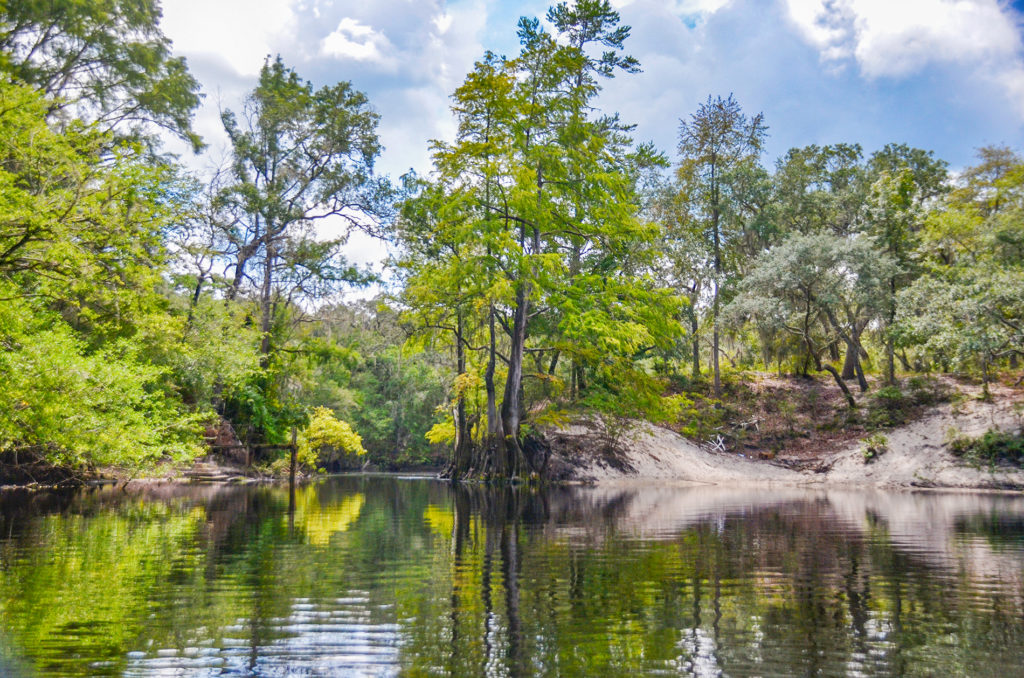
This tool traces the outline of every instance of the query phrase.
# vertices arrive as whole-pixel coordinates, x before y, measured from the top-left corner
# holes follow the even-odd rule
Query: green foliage
[[[4,380],[5,396],[0,403],[0,452],[19,455],[21,460],[42,459],[53,464],[77,468],[110,465],[129,467],[147,466],[164,459],[186,460],[200,454],[200,433],[208,415],[186,411],[174,395],[166,391],[168,372],[141,360],[139,347],[126,339],[114,342],[92,352],[67,324],[54,314],[22,302],[6,302],[0,306],[0,373]]]
[[[795,234],[765,253],[740,284],[740,292],[724,311],[726,318],[736,327],[752,320],[762,336],[787,335],[797,340],[798,356],[804,360],[802,372],[806,374],[809,367],[820,369],[821,356],[828,345],[835,342],[853,340],[869,322],[882,316],[887,303],[886,283],[894,270],[893,260],[880,252],[866,239],[850,239],[823,233],[812,235]]]
[[[369,458],[383,465],[436,460],[443,443],[456,442],[465,473],[475,444],[487,450],[495,475],[523,473],[520,426],[559,426],[581,411],[661,422],[702,437],[723,419],[700,378],[703,362],[713,364],[712,394],[735,397],[718,363],[725,356],[737,371],[753,365],[830,370],[840,386],[875,367],[868,352],[884,348],[887,387],[868,397],[868,426],[893,426],[944,397],[942,384],[919,376],[897,387],[896,355],[908,370],[958,369],[981,374],[984,385],[1024,355],[1024,161],[1008,148],[981,148],[979,162],[950,182],[945,163],[923,150],[892,143],[866,159],[855,143],[791,149],[770,173],[759,161],[767,127],[760,115],[746,116],[734,98],[710,97],[682,124],[674,182],[662,175],[667,159],[649,145],[633,143],[630,126],[596,109],[603,79],[638,72],[639,63],[623,51],[630,32],[608,0],[567,1],[517,25],[520,51],[510,59],[486,52],[452,95],[455,139],[432,144],[434,166],[429,181],[405,176],[400,205],[388,181],[374,175],[378,117],[365,96],[346,81],[316,88],[277,58],[267,60],[241,111],[221,116],[232,147],[229,167],[204,184],[153,151],[153,130],[164,127],[199,147],[189,119],[198,101],[197,84],[160,31],[156,0],[3,3],[0,17],[0,373],[7,397],[0,405],[0,450],[73,466],[138,465],[195,454],[202,422],[223,416],[245,443],[283,443],[308,412],[333,412],[358,432]],[[351,227],[387,236],[395,243],[390,303],[333,303],[339,290],[375,279],[346,259],[344,248]],[[343,228],[326,239],[314,225],[328,217]],[[680,394],[684,365],[692,376]]]
[[[485,403],[471,402],[465,392],[453,387],[455,440],[470,437],[470,416],[487,419],[480,428],[508,445],[492,461],[498,474],[518,474],[520,416],[556,411],[588,398],[592,406],[614,411],[642,400],[653,406],[647,395],[626,396],[647,352],[670,349],[681,334],[680,305],[669,291],[646,274],[654,262],[659,226],[642,219],[638,188],[644,173],[664,164],[664,158],[645,145],[633,146],[628,127],[613,117],[593,113],[600,78],[637,70],[636,60],[618,53],[629,33],[608,1],[559,4],[548,15],[559,36],[547,33],[536,19],[519,22],[520,53],[512,60],[486,53],[453,96],[458,133],[453,143],[434,143],[434,180],[420,184],[418,195],[405,202],[398,228],[404,250],[398,263],[405,283],[400,303],[407,309],[404,317],[428,343],[443,339],[452,345],[453,385],[469,373],[482,376]],[[609,49],[594,58],[590,49],[599,44]],[[437,429],[438,441],[449,434]]]
[[[876,459],[887,451],[888,440],[886,436],[880,433],[875,433],[861,440],[864,447],[863,452],[863,456],[865,464],[869,463]]]
[[[910,399],[915,405],[930,406],[950,401],[953,395],[952,390],[949,384],[934,377],[926,375],[916,375],[906,379],[905,388]]]
[[[950,451],[955,455],[975,462],[992,464],[1003,462],[1020,466],[1024,466],[1024,435],[1020,430],[1013,432],[990,429],[978,438],[971,438],[963,436],[955,436],[949,443]]]
[[[265,62],[256,86],[246,99],[242,116],[226,110],[221,117],[232,146],[231,179],[216,196],[217,203],[230,217],[224,229],[230,248],[226,258],[234,272],[228,296],[234,298],[250,283],[261,304],[262,332],[270,331],[269,305],[275,301],[288,306],[297,298],[316,299],[328,296],[344,283],[366,283],[369,276],[348,263],[341,250],[347,238],[316,239],[312,221],[332,217],[351,227],[361,221],[352,214],[373,215],[378,211],[381,186],[373,177],[373,162],[381,149],[375,132],[379,116],[371,109],[366,96],[346,82],[316,89],[278,59]]]
[[[59,119],[58,112],[72,111],[79,116],[85,114],[106,129],[113,127],[132,128],[143,122],[150,124],[150,134],[159,127],[174,132],[198,150],[203,143],[191,128],[192,112],[200,103],[199,84],[188,71],[184,59],[171,54],[170,41],[158,28],[161,12],[159,0],[106,0],[102,2],[73,0],[7,1],[0,6],[0,70],[44,93],[50,100],[48,114]]]
[[[868,426],[881,428],[897,426],[907,421],[908,411],[912,402],[898,386],[885,386],[874,393],[869,401],[867,419]]]
[[[347,422],[339,420],[330,409],[323,407],[316,407],[310,415],[308,426],[298,435],[298,460],[304,465],[313,468],[323,465],[325,451],[332,456],[336,453],[359,456],[367,454],[361,438]]]

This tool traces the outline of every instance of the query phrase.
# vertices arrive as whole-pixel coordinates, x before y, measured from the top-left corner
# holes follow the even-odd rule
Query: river
[[[740,676],[1013,676],[1024,666],[1024,498],[1016,496],[626,485],[525,490],[460,488],[429,479],[388,476],[342,476],[299,487],[291,497],[287,487],[162,485],[126,492],[110,487],[71,493],[0,494],[0,676],[633,676],[649,675]]]

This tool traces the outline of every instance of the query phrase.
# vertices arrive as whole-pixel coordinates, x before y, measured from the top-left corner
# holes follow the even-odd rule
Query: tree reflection
[[[1024,659],[1024,500],[775,491],[758,498],[727,489],[493,488],[387,478],[350,477],[294,488],[157,488],[136,495],[96,490],[69,496],[1,499],[0,612],[7,665],[26,664],[33,676],[152,675],[215,670],[238,673],[403,673],[411,675],[629,675],[659,671],[697,675],[1012,674]]]

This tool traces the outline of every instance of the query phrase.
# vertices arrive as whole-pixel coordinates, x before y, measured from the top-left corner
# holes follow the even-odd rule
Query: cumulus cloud
[[[899,77],[911,74],[931,62],[991,62],[1008,59],[1007,65],[1020,62],[1021,39],[1013,17],[995,0],[828,0],[787,0],[789,16],[806,39],[819,48],[824,59],[831,61],[854,59],[867,77],[891,76]]]
[[[725,7],[730,4],[733,0],[669,0],[666,4],[668,10],[676,14],[686,15],[697,14],[712,14]],[[635,0],[612,0],[612,5],[617,9],[622,8],[634,3]]]
[[[205,56],[222,60],[237,74],[250,76],[258,73],[267,55],[273,53],[278,44],[289,40],[295,29],[296,17],[291,0],[166,0],[162,6],[163,13],[162,30],[173,40],[175,51],[192,57]]]
[[[714,13],[730,4],[732,0],[676,0],[671,3],[672,9],[675,13]]]
[[[377,63],[391,68],[395,63],[392,54],[394,49],[387,37],[368,26],[350,17],[345,17],[339,23],[336,29],[321,41],[321,54],[336,58]]]

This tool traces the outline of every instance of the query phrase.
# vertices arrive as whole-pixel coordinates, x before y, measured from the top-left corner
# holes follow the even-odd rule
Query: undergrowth
[[[1017,466],[1024,466],[1024,430],[1010,431],[1001,431],[990,429],[978,438],[954,435],[949,443],[950,450],[954,455],[973,462],[988,464],[1008,463]]]
[[[920,375],[907,379],[900,385],[886,386],[873,393],[868,399],[865,425],[870,429],[890,428],[904,424],[917,416],[923,408],[950,401],[952,394],[951,389],[943,382],[933,377]]]

